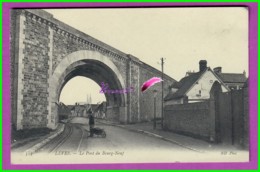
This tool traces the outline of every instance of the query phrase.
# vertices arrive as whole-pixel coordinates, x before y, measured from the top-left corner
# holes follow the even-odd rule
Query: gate
[[[219,92],[219,93],[216,100],[215,99],[216,111],[216,117],[220,120],[216,121],[218,124],[219,130],[217,130],[217,135],[219,135],[218,142],[222,142],[224,144],[232,144],[232,130],[233,126],[232,115],[232,108],[231,104],[232,100],[231,94],[230,92],[224,93]]]
[[[246,90],[247,92],[247,89],[236,90],[232,90],[229,92],[224,92],[226,93],[221,92],[221,87],[219,83],[214,83],[210,93],[211,93],[211,98],[215,100],[215,124],[216,138],[216,142],[224,144],[240,145],[244,145],[246,127],[247,127],[245,116],[246,116],[245,109],[248,105],[244,100],[244,96],[248,94],[243,91]]]

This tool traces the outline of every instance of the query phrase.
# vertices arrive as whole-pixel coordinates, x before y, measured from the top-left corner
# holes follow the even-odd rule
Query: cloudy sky
[[[224,73],[241,73],[245,70],[248,75],[248,12],[246,8],[240,7],[235,8],[231,7],[211,8],[207,6],[202,8],[137,8],[133,9],[129,8],[119,9],[52,9],[45,10],[51,13],[57,19],[83,32],[128,54],[131,54],[143,61],[158,69],[161,67],[158,63],[161,57],[166,58],[165,65],[165,73],[177,80],[182,79],[187,71],[198,71],[199,67],[198,64],[201,59],[207,60],[208,64],[211,68],[221,66]],[[78,82],[95,85],[92,81],[79,77],[74,79]],[[82,90],[81,93],[74,93],[75,97],[81,97],[82,101],[86,101],[86,95],[82,96]],[[76,86],[69,82],[64,89],[70,90]],[[92,98],[94,103],[103,99],[101,98],[96,99],[93,93]],[[70,98],[66,100],[61,97],[61,101],[70,102],[76,101]],[[101,89],[96,86],[97,90]],[[87,92],[84,94],[92,94]],[[65,95],[68,93],[61,93]]]

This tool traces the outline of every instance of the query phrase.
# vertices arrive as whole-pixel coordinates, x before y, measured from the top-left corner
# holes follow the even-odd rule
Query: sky
[[[86,102],[96,104],[98,104],[104,101],[106,101],[104,94],[100,94],[99,92],[101,88],[100,89],[99,85],[92,80],[88,78],[80,76],[79,76],[72,78],[63,88],[61,92],[60,99],[59,101],[64,103],[67,105],[73,105],[77,102],[81,102],[79,103]],[[91,101],[90,99],[91,96]]]
[[[202,8],[142,8],[90,9],[47,9],[46,11],[52,14],[57,19],[125,53],[134,55],[146,63],[160,70],[161,70],[160,59],[161,57],[165,58],[165,64],[164,69],[165,73],[178,81],[185,76],[187,71],[193,71],[197,72],[199,69],[199,60],[207,60],[208,65],[212,68],[221,66],[224,73],[241,73],[245,70],[248,77],[248,10],[244,7],[224,7],[218,8],[204,7]],[[95,94],[92,97],[93,102],[100,100],[95,100]],[[85,82],[85,78],[77,78]],[[72,80],[63,88],[65,89],[68,84],[74,80]],[[69,88],[73,89],[73,85]]]

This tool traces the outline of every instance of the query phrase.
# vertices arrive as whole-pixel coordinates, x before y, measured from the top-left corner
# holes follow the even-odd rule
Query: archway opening
[[[104,119],[106,118],[105,113],[106,115],[106,98],[104,94],[99,94],[101,88],[97,83],[90,79],[82,76],[76,76],[68,81],[64,87],[62,88],[59,99],[59,103],[57,104],[58,108],[58,113],[59,121],[75,118],[73,117],[86,117],[90,114],[90,110],[92,112],[96,118],[100,118]],[[78,119],[79,121],[83,119]]]
[[[113,94],[101,92],[103,82],[107,85],[109,90],[119,90],[123,88],[118,79],[117,74],[112,71],[107,65],[99,61],[87,59],[88,60],[83,60],[77,61],[69,65],[62,74],[58,81],[58,85],[56,88],[57,95],[56,100],[56,104],[57,120],[61,121],[70,117],[88,117],[90,111],[94,112],[94,116],[100,118],[104,118],[108,120],[116,121],[120,121],[120,116],[122,111],[125,107],[125,99],[124,94]]]
[[[75,105],[75,103],[79,103],[81,104],[85,103],[94,104],[99,104],[102,102],[106,101],[106,98],[104,94],[100,94],[101,87],[95,82],[92,80],[88,78],[80,76],[76,76],[67,82],[65,86],[62,88],[61,93],[59,98],[59,102],[61,102],[65,104],[66,105]]]
[[[48,127],[53,128],[57,127],[58,117],[58,105],[60,100],[60,96],[63,89],[66,84],[72,79],[79,76],[91,79],[93,81],[102,88],[102,83],[106,83],[109,87],[110,90],[121,90],[125,87],[125,83],[121,73],[117,68],[113,62],[107,57],[97,52],[84,50],[80,51],[77,51],[66,56],[58,65],[55,69],[51,78],[50,84],[52,83],[50,92],[51,92],[49,101],[50,103],[49,105],[50,111]],[[127,121],[127,113],[126,94],[120,94],[102,93],[98,92],[97,94],[103,94],[106,99],[106,116],[108,120],[123,122]]]

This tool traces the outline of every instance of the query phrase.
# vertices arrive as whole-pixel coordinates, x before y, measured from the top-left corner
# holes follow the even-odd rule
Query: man
[[[95,123],[93,114],[92,110],[90,110],[89,121],[90,133],[90,137],[93,137],[93,131],[94,125]]]

